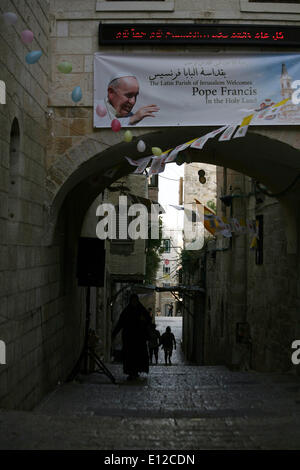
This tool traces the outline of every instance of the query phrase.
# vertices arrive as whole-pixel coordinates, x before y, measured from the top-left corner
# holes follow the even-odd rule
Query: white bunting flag
[[[149,176],[163,172],[165,168],[165,156],[161,157],[157,157],[152,159],[152,163],[149,172]]]
[[[237,138],[244,137],[247,133],[248,128],[249,126],[247,125],[242,127],[239,127],[237,130],[234,136],[233,137],[233,138]]]
[[[165,163],[169,163],[174,161],[176,158],[179,152],[182,151],[191,146],[191,144],[197,139],[194,139],[190,141],[183,144],[179,145],[172,150],[170,152],[166,158]]]
[[[219,232],[222,236],[223,236],[227,238],[233,237],[232,236],[231,230],[227,229],[225,229]]]
[[[231,219],[231,224],[234,232],[239,233],[241,233],[241,227],[239,222],[238,219],[234,218]]]
[[[125,157],[130,164],[134,166],[139,166],[145,162],[147,161],[147,163],[151,160],[152,156],[149,157],[145,157],[137,160],[134,160],[130,158],[125,156]]]
[[[242,122],[238,129],[233,137],[234,138],[244,137],[246,134],[251,121],[253,118],[255,114],[253,113],[250,115],[245,117]]]
[[[225,131],[222,133],[218,140],[221,141],[227,141],[231,139],[231,138],[234,133],[237,126],[236,124],[232,124],[232,125],[226,127]]]
[[[215,137],[217,135],[227,128],[227,126],[224,126],[211,132],[195,140],[190,146],[191,148],[202,149],[207,141],[208,140],[211,138]]]
[[[142,174],[147,167],[148,164],[151,159],[151,157],[143,159],[144,161],[140,163],[140,164],[133,173],[136,174]]]
[[[249,233],[255,234],[256,232],[256,225],[255,221],[254,221],[247,219],[246,222],[247,228]]]
[[[184,210],[184,206],[174,205],[170,204],[168,205],[178,210]]]
[[[152,157],[147,157],[136,160],[134,160],[128,157],[125,157],[130,164],[137,167],[136,169],[133,173],[137,174],[141,174],[146,168]]]

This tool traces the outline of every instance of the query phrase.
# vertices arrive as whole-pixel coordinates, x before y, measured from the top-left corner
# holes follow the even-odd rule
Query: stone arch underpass
[[[47,246],[59,245],[60,266],[61,264],[60,294],[67,337],[68,359],[63,367],[65,376],[77,359],[82,338],[78,328],[84,321],[80,313],[79,295],[76,279],[76,263],[78,239],[85,214],[95,198],[107,187],[122,176],[132,173],[133,168],[124,157],[129,156],[135,160],[151,154],[151,147],[157,146],[165,150],[205,134],[214,129],[206,127],[168,128],[161,130],[133,130],[134,138],[131,143],[122,142],[122,133],[115,134],[110,130],[102,131],[99,139],[87,137],[77,146],[72,148],[49,168],[47,180],[48,204],[48,221],[43,242]],[[300,140],[297,128],[290,129],[276,128],[254,128],[245,137],[225,142],[219,142],[217,137],[208,141],[203,150],[190,150],[184,152],[190,162],[201,162],[226,167],[255,178],[272,192],[281,194],[278,198],[284,209],[286,216],[287,251],[295,257],[298,251],[297,228],[299,224],[298,204],[300,192],[300,182],[298,178],[300,167],[299,150]],[[136,144],[139,139],[143,139],[147,146],[146,151],[142,154],[137,151]]]
[[[130,174],[133,168],[124,157],[129,156],[133,159],[138,159],[151,154],[151,147],[157,146],[165,150],[210,132],[214,128],[206,127],[195,127],[191,128],[168,128],[158,131],[136,131],[132,143],[123,143],[121,133],[117,134],[105,130],[100,139],[86,138],[78,145],[72,148],[58,159],[54,163],[49,169],[46,182],[48,197],[48,221],[44,241],[45,245],[51,245],[53,238],[59,214],[63,205],[69,202],[76,211],[76,219],[80,221],[90,204],[100,192],[122,176]],[[219,142],[218,137],[208,140],[202,150],[189,149],[184,152],[188,157],[188,162],[202,162],[226,167],[255,178],[275,194],[279,194],[278,199],[286,211],[287,236],[290,253],[297,253],[297,234],[298,204],[300,192],[300,182],[298,178],[300,170],[300,134],[297,127],[290,129],[280,127],[269,129],[262,126],[254,130],[250,130],[244,138],[235,139],[225,142]],[[139,139],[143,139],[147,146],[146,150],[143,154],[137,151],[136,144]]]

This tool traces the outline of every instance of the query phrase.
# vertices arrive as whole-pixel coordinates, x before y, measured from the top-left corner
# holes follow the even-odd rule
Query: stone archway
[[[167,128],[157,131],[150,128],[146,131],[134,130],[135,139],[130,143],[122,142],[122,134],[115,134],[106,130],[100,140],[88,137],[57,160],[49,169],[47,177],[48,207],[48,222],[43,242],[47,246],[57,246],[59,251],[59,262],[61,267],[59,296],[64,314],[64,341],[70,343],[66,348],[69,358],[64,370],[68,371],[76,358],[82,340],[79,327],[83,321],[76,278],[76,249],[83,219],[87,210],[97,195],[112,183],[121,177],[132,172],[133,168],[124,157],[129,156],[135,160],[151,154],[151,147],[156,146],[166,150],[209,132],[214,128],[197,127],[193,128]],[[190,149],[183,152],[186,161],[202,162],[226,167],[256,178],[273,192],[280,193],[290,186],[290,190],[278,198],[287,212],[287,231],[290,253],[297,252],[297,230],[298,222],[297,207],[299,198],[300,184],[295,178],[298,174],[300,165],[299,154],[300,140],[296,130],[259,128],[248,132],[246,137],[225,142],[220,142],[215,138],[208,141],[202,151]],[[145,153],[139,153],[136,147],[137,139],[143,139],[147,146]]]
[[[82,211],[82,217],[87,208],[99,193],[113,182],[123,176],[132,172],[132,168],[124,157],[129,155],[134,160],[150,154],[152,146],[158,146],[165,150],[172,148],[191,139],[209,133],[213,128],[203,127],[192,128],[166,128],[158,131],[148,130],[144,132],[137,129],[135,137],[131,143],[122,142],[122,136],[108,131],[104,132],[99,140],[87,137],[78,146],[74,147],[54,162],[48,171],[46,186],[48,194],[48,222],[44,239],[44,244],[51,244],[60,211],[63,204],[70,196],[78,212]],[[184,152],[187,156],[186,162],[202,162],[226,167],[257,179],[274,193],[279,193],[278,199],[283,205],[286,215],[288,245],[289,253],[297,252],[297,208],[300,190],[300,182],[297,178],[300,170],[299,150],[300,146],[300,134],[295,130],[277,128],[260,127],[250,131],[244,138],[234,139],[227,142],[219,142],[217,138],[209,140],[201,151],[190,149]],[[142,154],[137,151],[136,144],[139,139],[143,139],[147,146],[146,151]],[[285,192],[288,187],[289,191]]]

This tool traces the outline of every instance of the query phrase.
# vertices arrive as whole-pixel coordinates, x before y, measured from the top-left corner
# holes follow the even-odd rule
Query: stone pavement
[[[254,372],[233,372],[222,366],[196,366],[184,364],[180,349],[181,318],[158,317],[157,321],[159,329],[162,333],[169,324],[177,337],[178,347],[171,366],[163,365],[163,353],[160,352],[160,365],[150,366],[150,373],[133,382],[127,382],[120,364],[108,365],[118,382],[114,386],[104,374],[93,374],[81,377],[74,382],[63,384],[45,398],[32,412],[12,411],[0,411],[0,449],[46,449],[165,450],[238,449],[300,449],[300,378],[289,374],[265,374]]]

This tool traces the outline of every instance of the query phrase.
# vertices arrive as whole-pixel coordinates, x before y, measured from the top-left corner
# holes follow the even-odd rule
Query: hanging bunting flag
[[[232,234],[230,229],[224,229],[223,231],[222,229],[219,233],[223,236],[227,238],[233,237],[232,236]]]
[[[215,231],[217,227],[216,224],[215,219],[215,215],[209,214],[210,215],[205,215],[204,217],[207,222],[207,230],[214,234]]]
[[[257,239],[256,234],[252,239],[250,246],[250,250],[251,249],[253,250],[257,248]]]
[[[219,229],[221,230],[225,228],[225,225],[222,219],[220,218],[222,217],[216,216],[217,227],[218,231]]]
[[[255,114],[254,113],[244,118],[241,124],[233,137],[234,138],[244,137],[246,134],[251,121],[253,118]]]
[[[184,206],[175,205],[169,204],[169,206],[174,208],[178,210],[184,210]]]
[[[128,157],[125,157],[128,162],[132,165],[137,167],[135,171],[132,173],[138,174],[142,174],[146,168],[150,161],[152,157],[146,157],[136,160],[134,160]]]
[[[184,150],[189,147],[198,149],[202,149],[207,141],[207,140],[216,136],[222,132],[222,133],[218,140],[221,141],[229,141],[235,132],[234,138],[245,136],[253,117],[265,110],[272,113],[268,118],[271,119],[279,112],[280,108],[286,104],[291,98],[287,98],[275,104],[268,99],[266,99],[262,106],[258,109],[253,110],[253,113],[243,118],[243,119],[239,127],[236,132],[237,124],[233,124],[221,127],[203,136],[191,140],[174,148],[169,149],[165,151],[159,156],[154,155],[137,160],[134,160],[128,157],[125,157],[130,164],[137,167],[134,173],[139,174],[143,173],[152,158],[152,164],[148,175],[157,174],[163,172],[165,168],[165,164],[175,161],[179,152]],[[207,229],[209,228],[216,231],[229,230],[229,228],[224,228],[224,222],[219,218],[206,214]],[[233,225],[230,230],[243,233],[248,230],[245,223],[237,225],[237,219],[231,219],[234,220]],[[139,141],[139,144],[144,143],[143,141]],[[236,230],[232,230],[234,226]]]
[[[222,220],[224,224],[224,229],[220,232],[224,237],[228,238],[232,236],[232,232],[230,223],[228,221],[227,217],[223,216],[222,219]]]
[[[167,152],[170,152],[166,159],[166,162],[164,163],[169,163],[173,162],[176,158],[179,152],[184,150],[190,146],[192,145],[190,144],[196,140],[197,139],[194,139],[190,141],[183,144],[179,145],[172,150],[172,149]]]
[[[234,133],[237,126],[236,124],[232,124],[232,125],[226,127],[225,131],[222,133],[218,140],[221,141],[227,141],[231,139],[231,138]]]
[[[136,160],[134,160],[126,156],[125,155],[126,160],[132,165],[135,166],[139,166],[145,162],[147,161],[147,164],[151,159],[153,157],[149,156],[151,157],[146,157]]]
[[[233,137],[233,138],[237,138],[244,137],[246,134],[249,126],[247,125],[245,126],[241,127],[240,126],[237,130],[234,136]]]
[[[165,168],[165,156],[162,157],[152,158],[152,163],[149,172],[149,176],[163,172]]]
[[[227,126],[224,126],[211,132],[199,138],[194,140],[192,144],[190,146],[191,148],[202,149],[207,141],[208,140],[211,138],[213,138],[227,128]]]
[[[167,163],[167,159],[169,152],[173,149],[168,149],[170,150],[165,151],[158,157],[159,156],[154,156],[153,154],[152,158],[154,159],[159,158],[163,158],[161,157],[165,158],[165,163]]]
[[[251,234],[255,234],[256,232],[256,226],[254,221],[247,219],[246,222],[247,227],[247,231]]]
[[[212,235],[215,235],[216,229],[215,217],[215,213],[207,207],[200,202],[200,201],[195,198],[195,200],[197,206],[197,210],[201,216],[204,211],[204,225],[205,229],[209,231]]]
[[[142,160],[144,160],[144,161],[140,163],[140,164],[133,173],[136,174],[142,174],[145,170],[146,169],[151,158],[146,158]]]
[[[239,222],[237,218],[233,218],[232,217],[231,222],[233,229],[233,231],[237,233],[241,233],[242,230]]]
[[[241,228],[241,233],[245,233],[247,232],[247,228],[245,219],[241,218],[239,221]]]

